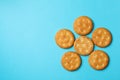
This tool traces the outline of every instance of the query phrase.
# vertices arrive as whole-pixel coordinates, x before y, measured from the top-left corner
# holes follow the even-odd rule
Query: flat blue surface
[[[120,46],[120,0],[58,0],[5,0],[0,0],[0,80],[120,80]],[[78,36],[73,30],[73,23],[76,18],[83,15],[85,15],[91,17],[95,24],[94,29],[95,29],[101,26],[105,27],[110,30],[113,36],[113,40],[111,45],[109,47],[105,48],[101,48],[95,47],[95,50],[99,49],[104,51],[107,52],[110,58],[110,63],[108,67],[104,70],[100,71],[97,71],[91,68],[88,63],[88,56],[86,57],[82,56],[82,65],[79,70],[72,72],[66,71],[61,65],[60,61],[63,54],[68,51],[74,51],[73,47],[69,49],[62,49],[57,46],[55,42],[54,37],[56,33],[59,29],[65,28],[69,29],[74,33],[77,38]],[[91,34],[87,35],[87,36],[91,37]]]

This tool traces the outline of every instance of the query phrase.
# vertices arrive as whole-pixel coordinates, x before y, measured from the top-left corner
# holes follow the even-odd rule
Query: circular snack
[[[90,55],[88,60],[91,67],[97,70],[101,70],[105,68],[106,67],[107,67],[109,60],[109,59],[108,55],[104,52],[100,50],[95,50],[97,51],[92,52]]]
[[[93,27],[93,25],[92,21],[89,17],[85,16],[80,16],[82,17],[77,18],[74,23],[74,30],[77,34],[84,35],[85,35],[91,32]]]
[[[100,47],[104,47],[108,46],[111,42],[112,38],[111,33],[105,28],[98,28],[93,32],[92,37],[92,39],[95,45],[99,46]]]
[[[59,30],[56,34],[55,39],[58,46],[62,48],[68,48],[72,46],[73,46],[74,42],[74,36],[71,31],[70,31],[66,29],[63,29]]]
[[[91,39],[85,36],[80,36],[82,37],[77,38],[74,43],[74,48],[78,54],[79,53],[81,55],[88,55],[93,51],[94,45]]]
[[[66,52],[63,56],[61,62],[63,67],[67,70],[72,71],[76,70],[80,67],[81,63],[81,59],[79,55],[75,52]]]

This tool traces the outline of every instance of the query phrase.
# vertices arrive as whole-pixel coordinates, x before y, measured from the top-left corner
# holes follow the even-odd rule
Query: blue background
[[[0,0],[0,80],[120,80],[120,49],[119,51],[120,45],[120,0]],[[101,48],[95,47],[95,50],[99,49],[104,51],[107,52],[110,58],[110,63],[108,67],[104,70],[100,71],[97,71],[91,68],[88,63],[88,56],[84,57],[83,55],[82,58],[82,65],[79,70],[72,72],[66,71],[61,65],[61,58],[64,53],[68,51],[74,51],[73,47],[69,49],[62,49],[57,46],[55,42],[54,37],[56,33],[59,29],[66,28],[71,30],[75,35],[76,37],[80,36],[73,31],[73,23],[76,18],[83,15],[85,15],[91,17],[94,22],[94,29],[95,29],[101,26],[105,27],[110,30],[113,36],[113,40],[110,46],[106,48]],[[87,36],[91,37],[91,33]]]

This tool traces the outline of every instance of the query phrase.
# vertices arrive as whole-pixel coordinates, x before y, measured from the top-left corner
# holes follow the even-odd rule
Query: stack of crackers
[[[75,32],[81,36],[75,39],[74,35],[70,30],[66,29],[62,29],[57,32],[55,38],[56,43],[59,47],[64,48],[66,49],[71,47],[74,46],[75,51],[69,51],[65,53],[64,54],[61,60],[62,65],[66,70],[73,71],[78,69],[81,65],[82,61],[80,56],[89,56],[89,57],[88,61],[91,67],[96,70],[102,70],[106,68],[109,62],[109,58],[107,53],[101,50],[94,50],[94,47],[95,45],[102,48],[106,47],[110,44],[112,40],[112,36],[109,30],[103,27],[100,27],[95,30],[94,31],[92,34],[92,38],[87,37],[86,35],[90,33],[93,29],[93,22],[89,17],[85,16],[81,16],[77,18],[74,22],[74,23],[73,27]]]

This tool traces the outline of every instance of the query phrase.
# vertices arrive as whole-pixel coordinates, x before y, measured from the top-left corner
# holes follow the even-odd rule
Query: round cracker
[[[81,60],[80,56],[75,52],[66,52],[62,57],[62,58],[61,62],[63,67],[67,70],[72,71],[77,70],[80,66],[82,61]]]
[[[93,51],[94,45],[91,39],[85,36],[80,36],[82,37],[77,38],[74,43],[74,48],[78,54],[79,53],[81,55],[88,55]]]
[[[74,36],[70,30],[64,29],[59,30],[56,34],[55,39],[58,46],[62,48],[71,48],[69,47],[73,46],[74,42]]]
[[[105,28],[98,28],[93,32],[92,37],[92,39],[95,45],[99,46],[100,47],[104,47],[108,46],[111,42],[112,40],[112,36],[110,32]]]
[[[74,21],[74,30],[77,34],[84,35],[85,35],[91,32],[93,28],[93,23],[91,19],[89,17],[85,16],[82,16],[78,18]]]
[[[109,63],[109,59],[108,55],[104,52],[100,50],[95,50],[97,51],[92,52],[90,55],[88,60],[91,67],[97,70],[101,70],[107,67],[108,63]]]

